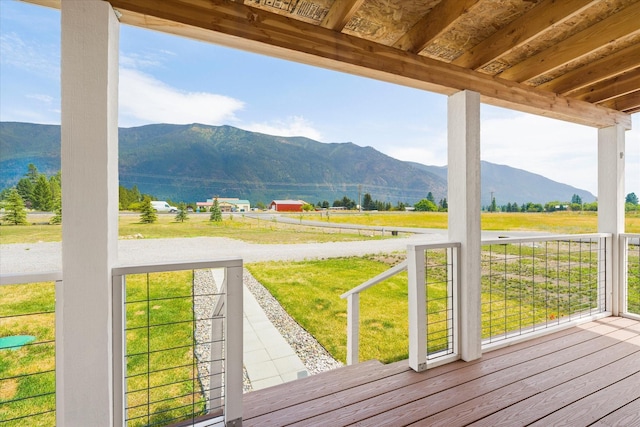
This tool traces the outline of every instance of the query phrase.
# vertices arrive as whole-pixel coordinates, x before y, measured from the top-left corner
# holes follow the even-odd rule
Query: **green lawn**
[[[0,286],[0,337],[19,335],[28,335],[36,337],[34,341],[18,349],[8,349],[0,350],[0,420],[13,420],[1,424],[7,427],[15,427],[27,425],[47,427],[55,424],[55,307],[55,289],[53,283],[32,283],[34,284]],[[39,414],[29,418],[28,425],[20,418],[32,414]]]
[[[286,224],[273,221],[248,218],[241,215],[233,215],[231,218],[227,217],[219,223],[209,221],[209,215],[191,215],[186,222],[175,222],[175,215],[159,215],[157,223],[147,224],[139,223],[139,215],[121,215],[119,219],[119,235],[121,239],[143,238],[148,239],[209,236],[214,237],[226,237],[253,243],[268,244],[317,243],[336,241],[374,240],[384,238],[379,236],[368,236],[369,233],[360,233],[356,230],[343,230],[332,228],[308,227],[295,224]],[[41,216],[32,216],[28,219],[33,224],[21,226],[12,226],[4,225],[0,226],[0,244],[50,242],[61,241],[62,225],[42,224],[43,220]]]
[[[571,212],[540,213],[481,213],[481,226],[483,230],[542,231],[562,234],[581,233],[592,233],[597,232],[597,212]],[[446,229],[448,220],[447,213],[439,212],[392,212],[370,213],[343,212],[337,213],[330,212],[327,220],[327,212],[307,214],[304,219],[321,221],[331,223],[342,223],[383,226],[414,227]],[[640,233],[640,213],[626,212],[626,231],[630,233]]]

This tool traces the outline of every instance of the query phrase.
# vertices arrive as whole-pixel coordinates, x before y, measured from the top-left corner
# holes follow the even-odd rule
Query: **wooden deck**
[[[385,365],[372,361],[314,376],[266,389],[245,394],[243,426],[342,426],[346,425],[371,426],[461,426],[465,425],[488,426],[553,426],[557,425],[580,426],[640,426],[640,322],[616,317],[609,317],[533,340],[486,353],[481,360],[472,362],[457,362],[419,373],[410,370],[406,361]]]

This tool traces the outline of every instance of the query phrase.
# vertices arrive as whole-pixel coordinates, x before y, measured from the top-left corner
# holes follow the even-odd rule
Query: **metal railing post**
[[[112,304],[112,341],[113,363],[113,415],[114,425],[120,426],[125,424],[126,392],[125,368],[124,359],[126,353],[125,314],[125,306],[126,298],[125,291],[126,287],[125,284],[126,276],[113,274],[112,277],[112,291],[113,295]]]
[[[235,267],[226,267],[227,294],[225,308],[226,314],[225,335],[226,339],[225,350],[225,425],[237,427],[242,426],[243,362],[243,269],[242,265]]]
[[[347,299],[347,364],[351,365],[359,362],[359,293],[351,293]]]
[[[427,368],[426,358],[427,354],[426,333],[427,335],[426,314],[425,262],[424,255],[424,250],[418,249],[413,245],[409,245],[407,250],[408,272],[408,295],[409,327],[409,364],[411,368],[418,372],[423,371]]]

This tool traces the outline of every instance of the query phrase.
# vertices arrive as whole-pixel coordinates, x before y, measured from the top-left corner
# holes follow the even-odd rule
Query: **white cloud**
[[[490,118],[482,121],[481,126],[482,141],[481,152],[482,159],[494,163],[503,164],[542,175],[548,178],[596,193],[597,189],[597,129],[563,122],[542,117],[520,113],[516,115],[510,114],[502,116],[492,114]]]
[[[156,52],[148,51],[144,53],[121,53],[119,61],[121,67],[129,69],[140,69],[161,67],[165,63],[168,56],[175,56],[175,53],[167,50],[160,50]]]
[[[0,60],[2,64],[17,68],[39,76],[57,80],[60,75],[60,65],[59,44],[46,44],[30,41],[23,40],[18,34],[12,32],[0,35]]]
[[[300,136],[306,137],[320,142],[322,138],[321,132],[314,128],[312,123],[300,116],[293,116],[284,120],[280,120],[268,123],[256,123],[243,126],[239,126],[247,130],[271,135],[287,137]]]
[[[27,98],[35,100],[45,104],[51,104],[54,100],[52,96],[47,95],[43,94],[29,94],[31,95],[26,95]]]
[[[180,124],[199,123],[213,125],[220,125],[236,120],[235,113],[243,108],[244,102],[230,97],[204,92],[189,92],[181,91],[162,82],[149,75],[133,69],[120,68],[119,98],[120,112],[120,126],[137,126],[143,123],[163,123]]]

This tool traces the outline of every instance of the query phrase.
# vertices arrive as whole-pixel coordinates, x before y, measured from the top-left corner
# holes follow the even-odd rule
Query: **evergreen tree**
[[[628,203],[634,205],[638,205],[638,198],[636,194],[632,192],[632,193],[627,194],[625,201],[625,203]]]
[[[40,175],[39,171],[38,171],[36,166],[34,164],[30,163],[29,165],[28,163],[28,170],[26,174],[25,175],[31,182],[34,186],[37,181]]]
[[[572,195],[571,204],[575,204],[580,205],[582,204],[582,200],[580,196],[576,194]]]
[[[211,210],[210,221],[217,222],[221,222],[222,220],[222,215],[218,201],[217,197],[212,204]]]
[[[50,224],[61,224],[62,222],[62,208],[61,195],[59,192],[55,199],[53,205],[54,216],[50,219]]]
[[[497,207],[495,197],[491,200],[490,212],[495,212],[497,211]]]
[[[20,179],[17,184],[16,188],[23,201],[27,207],[32,207],[32,199],[33,189],[34,185],[32,183],[29,179],[25,177]]]
[[[428,192],[426,199],[427,200],[435,204],[435,200],[433,195],[432,192]]]
[[[447,209],[448,211],[448,205],[447,198],[444,198],[440,200],[439,206],[440,210],[446,211]]]
[[[37,210],[44,211],[50,211],[53,207],[53,203],[50,184],[44,174],[41,174],[37,179],[36,183],[33,189],[32,200],[32,208]]]
[[[5,215],[1,218],[7,222],[14,225],[22,225],[27,224],[26,218],[27,218],[25,207],[24,203],[18,191],[14,187],[10,192],[7,198],[7,202],[5,206]]]
[[[61,197],[61,173],[59,170],[57,174],[50,177],[49,181],[51,192],[52,208],[55,209],[56,200]]]
[[[373,202],[371,195],[369,193],[365,193],[362,204],[362,209],[366,211],[374,209]]]
[[[153,223],[157,221],[157,216],[155,211],[151,203],[151,199],[148,196],[143,199],[141,210],[140,221],[142,223]]]
[[[178,206],[178,211],[175,217],[175,221],[178,222],[184,222],[184,221],[189,219],[188,216],[185,203],[181,202]]]

